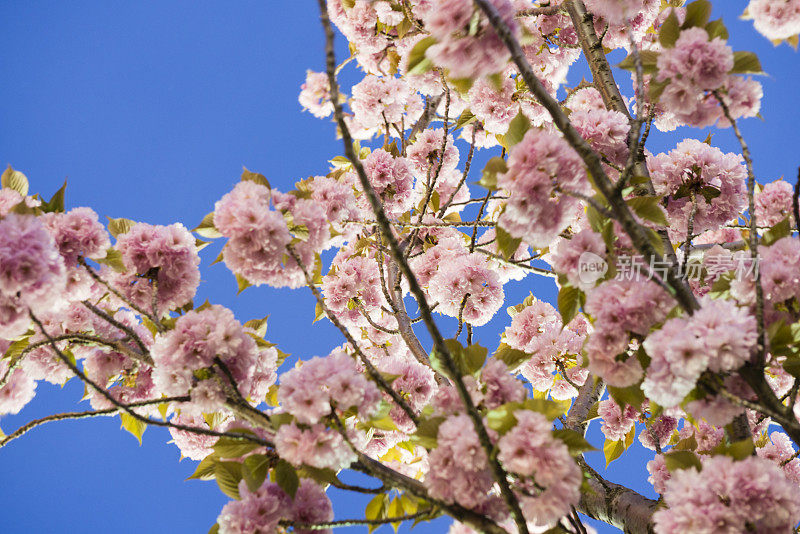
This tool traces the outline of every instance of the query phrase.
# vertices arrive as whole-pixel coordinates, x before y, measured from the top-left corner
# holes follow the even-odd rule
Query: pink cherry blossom
[[[308,110],[313,115],[318,118],[323,118],[332,114],[334,109],[333,104],[330,100],[330,87],[327,75],[326,73],[307,71],[306,80],[302,85],[299,97],[299,101],[304,110]]]
[[[120,273],[111,269],[105,269],[104,273],[117,290],[138,306],[146,310],[152,310],[155,293],[158,314],[162,315],[189,302],[194,296],[200,281],[199,258],[194,238],[182,224],[175,224],[168,226],[156,226],[144,223],[136,223],[130,230],[118,236],[115,247],[122,256],[126,272]]]
[[[800,519],[800,496],[795,485],[787,480],[780,468],[763,458],[752,456],[737,462],[726,456],[703,457],[703,470],[699,472],[693,468],[675,471],[665,485],[664,498],[667,508],[654,513],[655,531],[659,534],[690,532],[705,532],[714,533],[751,531],[769,533],[789,532]]]
[[[800,1],[796,0],[751,0],[747,8],[747,13],[753,20],[755,29],[769,39],[774,40],[787,39],[800,33]]]
[[[30,320],[28,316],[29,310],[35,314],[63,306],[62,298],[66,282],[65,264],[53,239],[40,219],[30,215],[10,214],[0,221],[0,337],[12,339],[26,331]]]

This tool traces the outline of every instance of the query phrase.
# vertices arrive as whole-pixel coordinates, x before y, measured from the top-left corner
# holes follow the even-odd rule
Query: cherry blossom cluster
[[[430,469],[425,478],[424,482],[432,497],[451,503],[456,502],[467,508],[480,510],[491,515],[497,514],[502,508],[498,496],[491,491],[494,481],[485,451],[481,445],[472,423],[467,415],[457,415],[449,418],[440,425],[438,431],[437,446],[429,454]]]
[[[28,311],[36,313],[64,306],[63,295],[66,285],[66,267],[52,236],[44,224],[37,216],[9,214],[0,221],[0,313],[0,337],[11,339],[25,332],[30,322]]]
[[[426,54],[435,64],[448,68],[452,77],[456,78],[479,77],[500,72],[504,67],[510,55],[506,47],[483,15],[475,12],[472,2],[468,0],[444,0],[440,2],[425,3],[419,14],[426,28],[438,42],[427,49]],[[512,31],[518,28],[513,17],[515,11],[510,0],[490,0]]]
[[[510,324],[504,332],[505,342],[512,348],[522,351],[531,356],[518,370],[536,391],[548,392],[553,399],[562,400],[578,395],[575,386],[583,384],[588,374],[586,368],[582,367],[578,359],[589,329],[589,324],[582,315],[577,317],[565,327],[560,316],[553,306],[534,297],[521,311],[515,310]]]
[[[146,223],[136,223],[125,233],[118,235],[115,249],[121,254],[125,272],[119,272],[113,269],[105,269],[103,273],[111,284],[128,300],[141,308],[163,315],[169,311],[187,304],[194,296],[200,281],[199,260],[195,239],[181,223],[168,226],[151,225]]]
[[[673,318],[664,323],[663,327],[649,335],[643,344],[651,360],[642,388],[649,398],[664,406],[676,406],[694,388],[697,380],[706,369],[716,372],[732,371],[745,362],[750,356],[757,338],[755,318],[745,309],[730,301],[722,300],[705,300],[701,309],[690,318]]]
[[[791,184],[783,180],[779,180],[765,184],[759,193],[755,196],[756,218],[760,225],[765,226],[772,226],[791,216],[793,188]]]
[[[638,43],[646,39],[648,30],[656,20],[663,4],[656,0],[591,0],[585,3],[587,10],[594,15],[594,27],[598,36],[603,35],[603,45],[609,48],[622,48],[629,49],[631,41]]]
[[[235,318],[231,311],[219,305],[213,305],[204,309],[191,311],[178,318],[173,329],[156,338],[152,351],[155,367],[153,379],[159,390],[168,395],[183,395],[190,393],[195,408],[201,412],[211,413],[220,409],[234,384],[242,396],[260,401],[269,387],[276,379],[277,353],[273,350],[260,350],[253,337]],[[199,379],[204,376],[203,371],[209,372],[207,378]]]
[[[800,496],[795,485],[788,481],[778,466],[760,457],[749,457],[738,462],[727,456],[705,456],[701,472],[693,468],[675,471],[665,484],[664,499],[668,507],[654,514],[656,533],[699,532],[740,532],[751,531],[768,533],[791,532],[800,518]]]
[[[588,361],[588,370],[603,378],[608,384],[618,387],[626,387],[636,383],[644,375],[640,361],[633,353],[636,347],[631,345],[631,336],[645,337],[653,325],[664,320],[674,305],[674,301],[663,288],[653,281],[642,278],[630,281],[609,280],[602,283],[588,293],[584,311],[594,319],[594,330],[589,336],[584,348]]]
[[[284,459],[297,466],[306,465],[320,469],[327,468],[337,471],[348,466],[355,460],[356,456],[342,437],[336,430],[327,428],[321,424],[315,424],[306,429],[301,428],[292,423],[280,427],[275,437],[276,452]]]
[[[519,237],[533,247],[545,247],[573,222],[582,207],[580,201],[570,194],[587,195],[592,189],[585,172],[581,159],[562,137],[548,130],[530,129],[522,141],[513,147],[508,157],[508,171],[498,176],[498,187],[509,192],[510,197],[499,222],[512,236]]]
[[[238,490],[242,499],[232,501],[224,506],[218,518],[219,534],[242,534],[258,532],[279,532],[279,524],[283,519],[302,525],[309,525],[320,522],[332,521],[333,517],[333,509],[330,501],[321,487],[310,479],[303,479],[298,486],[294,497],[289,496],[277,483],[266,482],[255,491],[250,491],[244,481],[240,482]],[[295,528],[294,532],[306,534],[314,532],[331,533],[331,529],[311,529]]]
[[[268,284],[274,287],[299,287],[305,283],[302,269],[287,252],[287,247],[296,239],[295,250],[302,263],[309,269],[315,264],[315,254],[330,246],[330,233],[323,206],[308,198],[299,198],[290,194],[284,194],[253,181],[243,180],[216,203],[213,220],[214,226],[228,241],[224,248],[223,257],[226,264],[232,271],[253,285]],[[290,231],[290,227],[303,238],[295,238]]]
[[[520,497],[520,503],[527,521],[539,526],[556,524],[560,518],[569,513],[570,507],[576,505],[580,497],[579,490],[582,478],[581,470],[573,460],[566,445],[551,434],[551,424],[543,414],[529,410],[518,410],[513,413],[518,423],[497,441],[498,457],[509,472],[519,475],[526,490],[525,496]]]
[[[685,240],[690,218],[693,225],[693,234],[697,235],[708,230],[715,230],[732,219],[736,219],[746,204],[746,190],[745,186],[746,170],[740,155],[731,153],[726,154],[717,148],[693,139],[685,139],[669,152],[648,158],[648,163],[656,193],[666,197],[666,210],[670,225],[669,229],[670,237],[681,241]]]
[[[278,398],[284,410],[294,416],[298,422],[305,424],[314,424],[331,413],[332,405],[342,410],[357,408],[359,414],[367,419],[375,413],[380,403],[380,393],[375,384],[359,371],[353,358],[342,352],[335,352],[325,357],[315,357],[305,362],[300,366],[282,374]]]
[[[800,1],[794,0],[751,0],[747,7],[747,15],[753,19],[755,29],[771,40],[778,41],[787,40],[794,37],[796,39],[800,31]]]

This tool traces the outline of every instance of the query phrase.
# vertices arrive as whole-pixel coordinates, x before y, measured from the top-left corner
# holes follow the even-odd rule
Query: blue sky
[[[103,216],[124,217],[161,225],[179,221],[192,228],[238,180],[243,165],[262,173],[279,189],[288,190],[296,180],[327,171],[327,160],[341,153],[332,124],[302,113],[296,95],[308,69],[320,70],[323,64],[322,36],[315,1],[117,1],[70,2],[3,2],[0,8],[4,29],[0,92],[0,165],[11,164],[28,175],[34,191],[49,196],[68,178],[67,207],[90,206]],[[168,532],[185,533],[206,532],[227,500],[212,482],[185,481],[195,464],[180,457],[165,431],[148,428],[141,448],[133,437],[119,429],[118,418],[53,424],[36,430],[0,450],[0,500],[3,504],[2,532],[12,533]],[[718,0],[715,15],[724,15],[734,48],[757,51],[769,76],[761,79],[765,87],[764,120],[750,119],[742,127],[753,151],[760,182],[784,176],[793,181],[799,161],[795,132],[800,119],[796,98],[800,74],[800,56],[786,45],[776,48],[753,30],[750,23],[737,20],[747,1]],[[286,351],[303,358],[324,354],[343,340],[324,320],[313,324],[314,304],[309,292],[251,288],[236,298],[236,282],[222,264],[204,268],[199,300],[208,299],[231,307],[242,320],[271,314],[268,337]],[[31,419],[59,411],[81,409],[82,386],[72,382],[63,389],[41,383],[36,399],[17,416],[2,418],[0,425],[7,432]],[[646,487],[642,459],[650,456],[637,445],[630,457],[614,464],[608,477]],[[556,296],[552,282],[529,278],[508,288],[508,305],[517,303],[531,290],[549,300]],[[651,151],[670,150],[683,136],[705,138],[705,132],[685,130],[677,136],[653,135]],[[362,500],[333,496],[341,517],[352,517],[364,511]],[[493,349],[506,316],[498,316],[482,333],[483,343]],[[731,131],[720,131],[712,141],[726,151],[737,150]],[[446,523],[417,526],[415,532],[442,532]],[[219,244],[202,251],[206,264],[214,260]],[[577,66],[568,81],[576,85],[585,72]],[[629,93],[628,77],[620,76],[623,91]],[[354,80],[357,73],[350,67],[346,79]],[[344,41],[340,39],[339,56],[343,59]]]

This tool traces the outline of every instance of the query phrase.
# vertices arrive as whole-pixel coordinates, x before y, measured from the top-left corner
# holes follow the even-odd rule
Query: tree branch
[[[492,25],[511,53],[512,58],[529,89],[551,116],[555,125],[562,133],[565,139],[582,158],[598,190],[606,199],[615,217],[629,236],[636,248],[648,262],[653,261],[662,265],[663,259],[650,241],[643,227],[636,221],[627,205],[615,189],[604,170],[602,161],[598,155],[572,125],[557,100],[552,97],[538,78],[528,62],[520,45],[493,6],[486,0],[474,0],[486,15]],[[690,288],[681,277],[674,262],[669,262],[665,282],[682,308],[690,314],[699,306]],[[568,2],[567,7],[569,11],[575,3]]]
[[[388,242],[391,252],[401,271],[408,281],[411,292],[417,300],[423,320],[433,340],[435,349],[454,383],[469,416],[472,421],[481,444],[487,454],[490,466],[503,498],[508,506],[521,534],[528,534],[527,524],[516,497],[510,487],[506,474],[497,457],[481,416],[475,407],[469,392],[435,322],[423,291],[408,263],[404,258],[402,249],[392,231],[391,225],[358,157],[354,152],[352,138],[345,122],[341,105],[338,101],[338,85],[334,72],[336,64],[334,46],[334,34],[327,12],[325,0],[318,0],[321,21],[326,35],[326,62],[332,101],[334,105],[334,112],[343,140],[345,155],[350,161],[357,174],[381,229]]]

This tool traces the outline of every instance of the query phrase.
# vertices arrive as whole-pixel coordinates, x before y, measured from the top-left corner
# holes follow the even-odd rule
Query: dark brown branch
[[[342,136],[346,156],[350,161],[357,174],[362,187],[366,194],[374,214],[389,245],[393,258],[397,262],[401,272],[408,282],[412,294],[416,299],[424,322],[433,340],[434,348],[441,359],[445,368],[453,381],[469,416],[472,421],[481,444],[489,458],[489,464],[504,500],[510,509],[521,534],[528,534],[527,524],[516,497],[511,489],[505,472],[496,456],[494,449],[480,414],[475,407],[469,392],[434,320],[424,293],[408,263],[404,258],[403,251],[392,231],[391,225],[360,161],[353,149],[352,137],[345,121],[342,107],[338,100],[339,90],[334,71],[336,65],[334,47],[334,33],[327,13],[325,0],[318,0],[321,20],[326,35],[326,64],[335,116]]]
[[[528,88],[550,115],[555,125],[563,134],[565,139],[583,160],[598,190],[606,199],[612,211],[624,230],[630,237],[634,245],[647,261],[661,264],[664,260],[651,243],[643,226],[638,223],[620,195],[616,192],[603,167],[602,161],[598,155],[576,130],[556,100],[550,95],[529,64],[521,47],[493,6],[486,0],[473,0],[481,8],[504,43],[511,52],[511,56]],[[670,262],[665,281],[674,297],[687,313],[692,313],[698,306],[696,299],[688,285],[682,279],[674,262]],[[568,10],[577,3],[567,1]]]
[[[378,519],[353,519],[337,520],[328,522],[312,523],[305,523],[283,520],[280,523],[281,525],[304,530],[323,530],[332,528],[364,525],[373,526],[395,523],[411,520],[420,519],[431,518],[435,513],[433,509],[427,509],[420,512],[401,516]]]
[[[116,415],[120,412],[120,408],[116,407],[98,410],[75,412],[70,412],[55,414],[31,421],[5,437],[0,442],[0,448],[4,446],[8,443],[20,437],[35,428],[44,424],[51,422],[89,418],[104,416],[112,416]],[[173,402],[188,402],[191,398],[187,396],[173,397],[134,402],[127,405],[129,408],[133,408]]]

